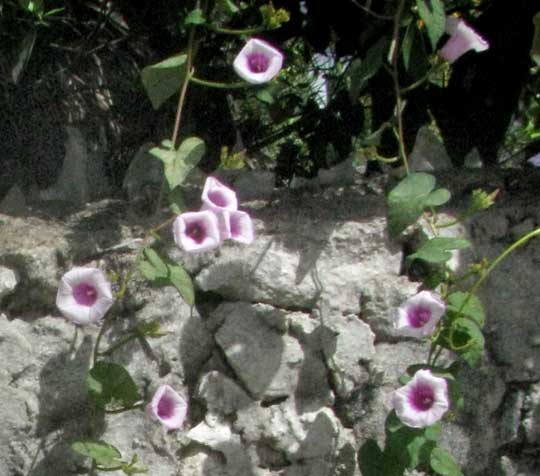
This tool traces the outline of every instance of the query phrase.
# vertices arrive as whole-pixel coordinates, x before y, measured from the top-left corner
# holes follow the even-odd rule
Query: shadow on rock
[[[37,462],[29,471],[28,476],[54,476],[74,474],[78,474],[80,469],[81,461],[70,449],[70,444],[77,439],[86,438],[100,432],[103,422],[96,419],[96,415],[92,415],[85,384],[86,377],[90,363],[92,351],[92,339],[86,335],[78,349],[71,348],[56,355],[49,360],[40,373],[39,412],[36,431],[37,437],[41,438],[40,453],[34,458]]]

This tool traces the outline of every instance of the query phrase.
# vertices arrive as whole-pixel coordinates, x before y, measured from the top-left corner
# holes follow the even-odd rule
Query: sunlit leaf
[[[436,447],[431,454],[430,464],[432,469],[438,474],[442,476],[460,476],[463,474],[460,468],[451,454],[441,448]]]
[[[99,465],[105,467],[115,467],[121,464],[121,454],[117,448],[101,440],[81,440],[70,444],[73,451],[81,455],[92,459]]]
[[[121,365],[110,362],[98,361],[89,372],[86,380],[86,384],[90,395],[98,407],[105,408],[110,402],[119,403],[124,407],[129,407],[136,403],[140,398],[135,383],[127,370]]]
[[[410,265],[416,258],[433,264],[446,263],[452,256],[451,250],[463,249],[469,247],[470,243],[466,240],[461,238],[443,237],[435,237],[424,242],[418,250],[406,258],[407,265]]]
[[[145,89],[154,109],[158,109],[165,101],[178,92],[185,77],[187,56],[186,54],[178,54],[156,64],[145,67],[141,72],[142,80]]]
[[[404,178],[395,188],[391,190],[387,198],[388,218],[388,225],[390,236],[396,236],[420,217],[424,210],[426,201],[435,186],[435,178],[431,175],[424,173],[411,173]]]
[[[447,308],[457,313],[459,311],[461,315],[465,316],[471,319],[481,328],[483,328],[485,319],[485,315],[483,306],[477,296],[462,292],[453,292],[448,297],[448,304]]]

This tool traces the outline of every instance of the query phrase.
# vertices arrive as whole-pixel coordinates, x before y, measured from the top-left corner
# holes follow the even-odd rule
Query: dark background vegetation
[[[107,173],[113,186],[119,187],[130,160],[141,143],[171,138],[176,102],[172,100],[155,112],[142,87],[140,69],[185,49],[188,32],[183,20],[195,4],[187,0],[130,1],[44,0],[44,10],[62,9],[41,19],[23,7],[26,1],[4,0],[0,7],[0,136],[3,144],[0,159],[0,199],[16,183],[24,189],[49,187],[57,179],[64,155],[64,125],[70,124],[101,131],[108,145]],[[280,28],[257,35],[285,52],[285,68],[276,81],[260,89],[225,91],[190,85],[181,133],[199,135],[209,148],[202,167],[209,172],[220,165],[223,145],[234,151],[244,151],[240,165],[275,169],[284,184],[296,175],[310,176],[347,158],[354,151],[370,150],[370,158],[398,156],[398,143],[394,132],[396,97],[386,54],[393,32],[397,0],[349,0],[321,1],[273,0],[274,7],[287,9],[291,19]],[[436,124],[454,164],[460,167],[466,154],[475,146],[486,164],[520,165],[512,158],[529,156],[538,151],[539,79],[529,53],[533,38],[533,15],[540,10],[540,2],[529,0],[460,0],[445,2],[447,14],[458,13],[489,41],[491,48],[482,54],[468,53],[455,63],[443,81],[427,77],[444,36],[433,50],[412,1],[406,1],[400,34],[401,41],[409,28],[413,44],[409,62],[399,61],[399,81],[403,87],[419,82],[418,87],[404,93],[404,142],[409,152],[421,124]],[[219,35],[201,26],[197,32],[198,48],[196,75],[226,81],[238,81],[229,65],[246,38]],[[260,24],[259,7],[268,1],[244,1],[238,15],[226,18],[228,28],[241,28]],[[328,104],[321,108],[312,85],[317,74],[324,74],[329,88]],[[220,0],[203,4],[209,17],[219,8]],[[335,64],[323,66],[314,61],[323,52]],[[367,169],[379,170],[378,161]]]

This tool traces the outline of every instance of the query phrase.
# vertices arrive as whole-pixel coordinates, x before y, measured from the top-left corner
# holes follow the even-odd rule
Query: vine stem
[[[241,89],[251,87],[253,87],[253,85],[249,83],[245,82],[225,83],[214,81],[206,80],[198,78],[191,74],[188,80],[195,84],[208,87],[220,89]]]
[[[179,98],[173,131],[171,142],[172,150],[175,150],[181,121],[181,118],[184,106],[188,86],[192,72],[195,53],[194,49],[195,39],[195,26],[192,26],[189,34],[187,50],[186,69],[186,73],[182,83]],[[196,8],[199,8],[199,1],[197,0],[196,4]]]
[[[479,278],[472,287],[469,292],[467,297],[462,304],[459,310],[460,312],[462,310],[470,299],[472,295],[476,293],[478,289],[482,284],[494,268],[511,253],[516,249],[523,245],[528,241],[533,238],[540,235],[540,227],[539,227],[522,236],[522,237],[512,244],[506,249],[491,263],[483,274]]]
[[[491,263],[470,289],[457,312],[459,316],[472,297],[475,294],[491,272],[510,254],[518,248],[526,243],[531,239],[540,235],[540,227],[531,231],[524,235],[508,247],[495,259]],[[434,365],[442,350],[442,347],[439,347],[430,365]],[[437,345],[434,343],[430,349],[428,360],[428,365]]]
[[[394,26],[392,40],[389,52],[389,58],[392,68],[392,75],[396,100],[396,114],[398,125],[398,139],[400,151],[403,161],[406,173],[409,174],[409,167],[407,155],[404,142],[403,121],[402,115],[403,103],[399,81],[398,62],[398,56],[400,44],[400,37],[399,33],[401,17],[403,13],[405,2],[405,0],[400,0],[397,10],[394,16]]]

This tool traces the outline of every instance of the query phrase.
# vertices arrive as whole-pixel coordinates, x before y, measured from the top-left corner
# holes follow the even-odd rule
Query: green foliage
[[[202,158],[205,152],[205,145],[203,141],[197,137],[188,137],[182,142],[177,150],[174,150],[173,146],[170,140],[163,140],[161,146],[150,149],[149,153],[158,159],[163,162],[165,178],[169,189],[172,191],[183,183],[189,174]]]
[[[280,8],[276,10],[271,2],[269,4],[261,6],[259,9],[263,18],[263,23],[265,28],[269,30],[277,29],[284,23],[288,22],[290,18],[289,13],[284,9]]]
[[[121,460],[121,454],[118,449],[106,442],[101,440],[95,440],[88,439],[73,442],[70,449],[83,456],[91,458],[99,470],[106,471],[121,471],[127,476],[131,476],[137,474],[147,473],[149,471],[146,468],[138,465],[139,461],[135,454],[130,462],[126,463]]]
[[[359,468],[363,476],[380,476],[384,474],[384,454],[376,441],[372,439],[368,439],[362,446],[359,451],[358,460]]]
[[[178,92],[185,77],[186,73],[187,54],[178,54],[156,64],[144,67],[141,72],[142,82],[145,89],[154,109],[158,109],[165,101]]]
[[[432,469],[438,474],[442,476],[462,476],[462,472],[452,456],[446,451],[440,448],[435,448],[431,454],[430,463]]]
[[[99,465],[105,468],[117,467],[121,465],[121,454],[118,449],[102,440],[85,440],[77,441],[71,444],[71,449],[75,452],[81,455],[92,459]]]
[[[185,25],[202,25],[206,23],[206,19],[205,19],[203,11],[199,8],[196,8],[189,13],[185,19],[184,22]]]
[[[396,236],[403,231],[409,226],[415,223],[427,207],[432,207],[444,204],[450,197],[450,193],[445,189],[435,189],[435,179],[432,175],[424,173],[411,173],[404,178],[398,185],[391,190],[387,197],[388,221],[388,228],[391,236]]]
[[[20,6],[25,10],[39,17],[43,16],[44,10],[44,4],[43,0],[18,0]]]
[[[465,318],[459,318],[452,322],[450,329],[442,336],[446,337],[450,349],[457,353],[470,367],[474,367],[480,360],[484,350],[484,337],[481,330],[475,322]]]
[[[188,305],[194,306],[195,296],[193,284],[191,278],[181,265],[164,260],[151,248],[148,247],[143,250],[144,259],[139,264],[139,268],[143,276],[155,285],[160,286],[174,286]]]
[[[424,242],[414,253],[407,256],[406,261],[408,267],[416,258],[433,264],[442,264],[449,260],[452,256],[451,250],[463,249],[469,247],[470,243],[466,240],[461,238],[443,237],[434,237]]]
[[[448,305],[447,303],[447,310],[464,316],[471,319],[482,329],[484,325],[485,317],[483,306],[478,297],[469,293],[461,292],[454,292],[447,296]]]
[[[90,396],[97,406],[102,409],[106,409],[107,405],[112,404],[116,405],[120,404],[122,408],[128,408],[133,406],[140,398],[137,388],[132,378],[127,370],[121,365],[109,362],[98,361],[89,372],[86,381],[87,388]]]
[[[440,0],[416,0],[416,5],[418,9],[418,12],[426,27],[428,36],[433,50],[435,51],[438,41],[444,33],[445,29],[445,14],[444,3]]]

